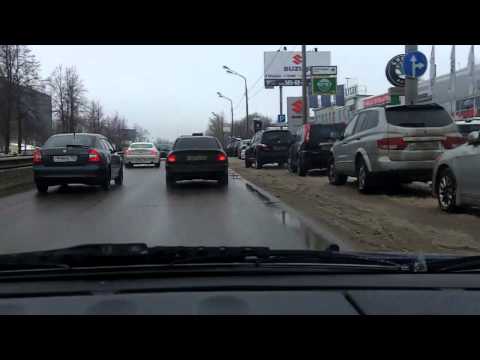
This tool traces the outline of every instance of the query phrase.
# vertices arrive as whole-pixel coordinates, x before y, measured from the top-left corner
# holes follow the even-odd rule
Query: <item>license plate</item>
[[[72,156],[67,155],[63,156],[53,156],[53,161],[56,162],[76,162],[77,160],[77,156]]]
[[[274,146],[273,149],[277,151],[286,150],[286,147],[280,146]]]
[[[187,156],[187,161],[203,161],[207,159],[207,156]]]
[[[413,142],[415,143],[411,143],[409,147],[410,150],[435,150],[439,149],[439,142]]]

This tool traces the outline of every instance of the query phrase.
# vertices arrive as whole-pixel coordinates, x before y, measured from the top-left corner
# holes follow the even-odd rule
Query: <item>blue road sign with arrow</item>
[[[403,63],[405,75],[412,78],[417,78],[421,76],[425,73],[427,69],[428,63],[426,56],[422,53],[418,51],[413,51],[415,52],[410,52],[405,54],[404,61],[404,65]]]

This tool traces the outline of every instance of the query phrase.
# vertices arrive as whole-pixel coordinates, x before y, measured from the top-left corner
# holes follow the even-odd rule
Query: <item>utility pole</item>
[[[306,60],[306,45],[302,45],[302,88],[303,110],[303,122],[305,125],[308,121],[308,113],[307,94],[307,82],[306,75],[307,69]]]
[[[280,115],[283,115],[283,88],[280,84],[279,89],[280,111]]]
[[[405,82],[405,104],[408,105],[412,105],[416,104],[417,100],[418,90],[418,80],[415,78],[406,77]],[[405,54],[418,50],[418,46],[416,45],[405,45]]]

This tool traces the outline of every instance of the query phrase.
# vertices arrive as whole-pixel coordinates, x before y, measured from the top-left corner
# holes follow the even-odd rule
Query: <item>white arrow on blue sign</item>
[[[407,77],[416,78],[422,76],[426,71],[428,66],[428,62],[426,56],[422,53],[418,51],[410,52],[405,54],[404,61],[403,65],[405,74]]]

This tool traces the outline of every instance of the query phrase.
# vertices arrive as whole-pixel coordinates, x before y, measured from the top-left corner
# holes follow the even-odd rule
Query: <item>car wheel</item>
[[[131,168],[133,166],[129,163],[125,163],[125,167],[127,168]]]
[[[338,174],[335,167],[335,163],[333,159],[329,162],[328,171],[328,179],[330,184],[335,185],[344,185],[347,181],[348,177],[346,175]]]
[[[245,158],[245,166],[246,168],[250,168],[252,164],[250,160],[246,157]]]
[[[158,168],[160,167],[160,162],[156,163],[155,162],[155,167]]]
[[[297,173],[298,175],[303,177],[306,176],[306,172],[304,161],[303,162],[299,156],[297,166]]]
[[[167,187],[173,187],[175,185],[176,181],[175,177],[174,176],[167,173],[166,177],[166,181]]]
[[[111,184],[111,171],[110,167],[108,168],[106,173],[105,178],[102,184],[102,188],[106,191],[110,190]]]
[[[291,173],[296,173],[297,169],[296,166],[292,160],[291,156],[290,158],[289,156],[287,163],[288,171]]]
[[[439,206],[441,210],[448,212],[453,212],[457,210],[456,199],[456,193],[457,187],[455,178],[453,172],[449,168],[445,168],[441,173],[439,177],[438,186],[437,197]]]
[[[263,163],[262,163],[260,158],[257,154],[256,159],[256,168],[258,169],[262,169],[263,165]]]
[[[123,168],[124,167],[120,168],[118,176],[115,179],[115,183],[118,187],[119,186],[123,185]]]
[[[218,180],[219,185],[224,186],[228,185],[229,179],[228,174],[225,174],[221,176]]]
[[[373,176],[368,169],[368,168],[363,158],[360,158],[360,159],[357,165],[357,187],[359,192],[363,193],[367,193],[373,189],[373,183],[374,181]]]
[[[37,189],[37,191],[40,193],[47,193],[48,191],[48,185],[45,184],[45,183],[38,181],[35,182]]]

